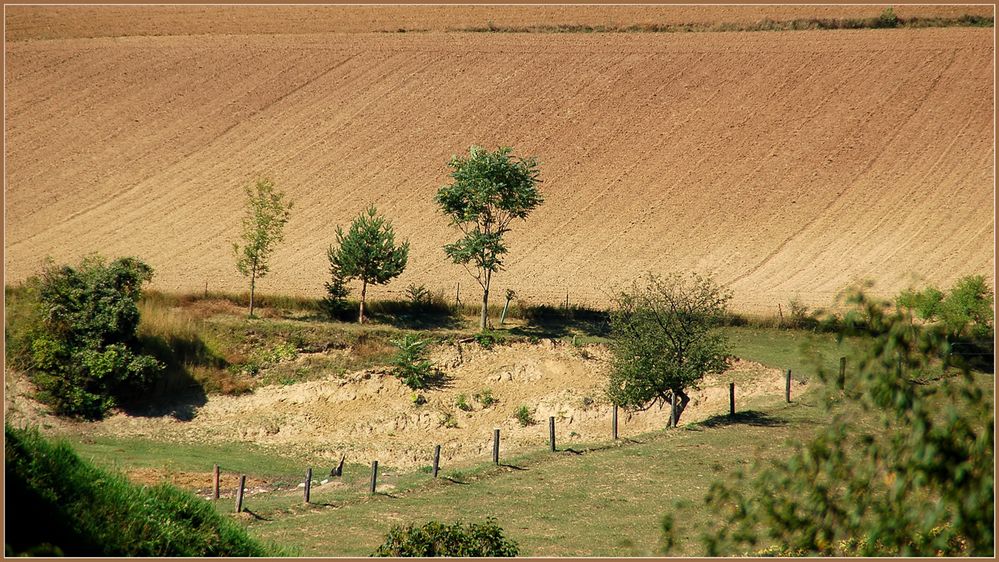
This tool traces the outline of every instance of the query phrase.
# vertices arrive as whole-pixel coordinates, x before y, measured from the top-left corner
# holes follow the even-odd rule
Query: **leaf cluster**
[[[834,374],[819,370],[819,378],[827,385],[824,405],[834,414],[833,422],[808,443],[796,445],[795,453],[787,460],[774,463],[751,478],[739,473],[732,483],[714,482],[706,500],[710,510],[721,515],[721,526],[702,537],[709,555],[730,554],[755,548],[767,552],[789,555],[887,556],[992,555],[994,551],[994,425],[993,400],[966,370],[956,375],[946,370],[941,360],[947,349],[946,332],[941,326],[913,324],[903,310],[892,310],[858,292],[850,300],[877,333],[866,353],[857,361],[857,372],[841,390]],[[839,405],[854,404],[877,419],[873,427],[856,424]]]
[[[930,286],[921,291],[907,290],[899,294],[895,301],[898,307],[914,313],[922,320],[942,323],[951,339],[967,337],[991,339],[994,333],[993,320],[993,311],[994,295],[982,275],[964,276],[957,280],[952,288],[946,293],[935,287]]]
[[[420,390],[429,388],[435,383],[439,376],[431,361],[427,357],[429,352],[428,348],[430,340],[420,338],[413,334],[406,334],[401,339],[389,340],[399,350],[391,362],[394,367],[393,374],[401,380],[405,385],[414,390]]]
[[[237,258],[236,267],[243,276],[264,277],[269,271],[269,258],[275,245],[284,239],[284,227],[289,219],[292,202],[284,200],[285,194],[275,190],[275,184],[267,179],[259,179],[253,187],[245,186],[245,193],[247,198],[245,214],[242,221],[241,243],[233,243],[233,250]]]
[[[354,219],[346,234],[339,225],[336,230],[336,247],[330,246],[327,253],[331,266],[331,271],[335,282],[338,277],[344,280],[359,279],[368,284],[384,284],[401,274],[406,266],[410,247],[408,241],[396,246],[394,230],[390,221],[378,214],[375,207],[371,206]]]
[[[387,535],[385,542],[374,552],[373,556],[424,557],[451,556],[456,557],[507,557],[518,556],[518,547],[516,542],[506,537],[494,518],[489,518],[483,523],[471,523],[465,524],[460,521],[450,524],[432,521],[420,526],[410,524],[404,527],[394,525]]]
[[[139,344],[136,333],[139,321],[138,301],[142,284],[152,279],[152,268],[135,258],[119,258],[108,264],[97,255],[84,258],[78,267],[48,265],[40,276],[30,282],[35,299],[37,324],[30,328],[30,348],[29,373],[40,390],[40,397],[53,406],[58,414],[99,418],[116,404],[116,398],[123,392],[142,387],[162,372],[165,367],[151,356],[139,353]]]
[[[646,408],[668,402],[673,395],[695,387],[706,374],[722,372],[727,366],[728,351],[725,339],[715,328],[724,316],[731,294],[717,285],[711,278],[693,274],[688,277],[675,274],[664,277],[648,274],[644,285],[635,283],[630,291],[619,294],[611,314],[611,325],[613,361],[607,394],[615,404],[632,408]]]
[[[537,188],[540,174],[537,159],[512,157],[512,147],[501,147],[492,152],[478,146],[471,146],[468,156],[453,156],[450,161],[452,183],[441,187],[435,198],[440,210],[464,233],[462,238],[444,247],[445,253],[457,264],[472,265],[478,273],[474,277],[486,288],[488,274],[502,269],[502,257],[508,250],[502,239],[514,219],[525,219],[531,211],[544,201]]]

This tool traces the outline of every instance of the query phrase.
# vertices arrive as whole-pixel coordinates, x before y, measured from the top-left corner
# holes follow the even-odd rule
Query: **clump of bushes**
[[[479,392],[474,395],[474,398],[481,404],[483,408],[487,408],[499,401],[494,397],[493,397],[491,389],[486,388]]]
[[[394,373],[405,385],[414,390],[421,390],[429,388],[440,378],[431,361],[427,357],[430,340],[422,339],[413,334],[406,334],[403,338],[390,341],[399,350],[392,362]]]
[[[40,275],[29,280],[25,291],[26,306],[34,311],[22,318],[24,322],[15,335],[14,352],[39,390],[39,398],[53,407],[57,414],[95,419],[103,417],[125,394],[145,387],[164,371],[164,365],[151,356],[142,353],[137,333],[140,315],[137,305],[142,285],[152,279],[153,269],[135,258],[119,258],[109,263],[95,255],[85,258],[77,267],[48,265]]]
[[[135,486],[122,476],[102,470],[83,460],[65,443],[50,444],[35,430],[17,429],[5,425],[5,486],[8,505],[17,506],[17,516],[6,521],[5,550],[7,555],[132,556],[265,556],[287,554],[276,549],[265,548],[249,537],[244,530],[218,513],[208,502],[166,484],[149,487]]]
[[[450,524],[432,521],[418,527],[412,524],[405,526],[393,526],[386,537],[385,543],[378,547],[373,556],[390,557],[428,557],[443,556],[466,557],[510,557],[518,555],[518,547],[515,541],[505,537],[503,531],[493,518],[489,518],[483,523],[471,523],[465,524],[460,521]]]
[[[456,397],[455,404],[460,410],[467,412],[472,411],[472,406],[468,403],[467,398],[464,394],[460,394]]]
[[[520,405],[517,409],[514,416],[518,421],[522,427],[525,427],[536,423],[534,419],[532,410],[525,405]]]

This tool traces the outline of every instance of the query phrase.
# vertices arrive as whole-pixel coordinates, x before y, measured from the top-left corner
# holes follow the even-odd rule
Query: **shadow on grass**
[[[512,464],[508,464],[500,463],[499,466],[503,468],[506,468],[519,471],[524,471],[529,470],[525,467],[517,466]]]
[[[567,308],[544,305],[528,307],[522,314],[526,321],[525,325],[509,329],[509,334],[525,337],[531,337],[547,339],[557,339],[581,332],[583,335],[595,337],[607,337],[610,333],[610,325],[609,314],[605,311],[573,306]]]
[[[717,427],[722,427],[734,425],[745,425],[761,427],[776,427],[785,426],[789,423],[781,418],[775,417],[765,413],[752,410],[746,410],[733,415],[723,414],[713,416],[695,424],[691,424],[693,430],[695,426],[712,428]]]
[[[454,484],[467,485],[470,483],[466,482],[454,478],[449,476],[444,476],[440,479],[445,480],[446,480]]]

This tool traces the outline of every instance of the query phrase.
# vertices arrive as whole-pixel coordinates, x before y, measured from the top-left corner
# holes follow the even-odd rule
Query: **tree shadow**
[[[558,339],[580,332],[584,335],[595,337],[607,337],[610,333],[610,317],[608,312],[580,307],[573,306],[567,307],[558,307],[546,305],[527,307],[521,313],[525,320],[526,324],[508,329],[510,333],[517,336],[550,339]]]
[[[444,476],[440,479],[446,480],[454,484],[467,485],[470,483],[462,481],[449,476]]]
[[[525,467],[518,466],[510,464],[500,463],[499,466],[503,468],[506,468],[519,471],[526,471],[529,470]]]
[[[267,522],[273,521],[273,519],[269,519],[258,514],[252,511],[245,507],[244,506],[242,512],[248,514],[254,518],[254,520],[261,521],[269,521]]]
[[[125,413],[132,416],[149,417],[171,416],[180,421],[191,421],[199,408],[207,402],[207,395],[202,384],[192,374],[189,368],[197,366],[215,369],[228,368],[227,362],[208,347],[198,335],[142,335],[139,340],[142,352],[153,356],[165,366],[163,374],[148,386],[128,391],[121,397],[120,406]]]
[[[765,413],[751,410],[739,412],[733,415],[723,414],[712,416],[702,421],[692,425],[711,428],[728,426],[733,425],[745,425],[761,427],[775,427],[786,426],[788,422],[781,418],[775,417]]]

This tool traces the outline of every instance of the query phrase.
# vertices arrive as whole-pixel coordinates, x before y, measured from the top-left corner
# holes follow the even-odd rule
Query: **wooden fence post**
[[[549,434],[550,448],[551,452],[556,452],[555,429],[555,417],[550,415],[549,420]]]
[[[838,385],[841,390],[845,388],[845,379],[846,361],[846,357],[841,357],[839,365],[839,372]]]
[[[729,390],[730,412],[729,416],[735,416],[735,383],[730,381]]]
[[[613,407],[612,422],[612,431],[613,439],[616,440],[618,439],[618,405],[615,404]]]
[[[213,473],[213,496],[216,501],[220,498],[220,468],[218,464],[214,464]]]
[[[440,455],[441,449],[441,445],[436,445],[435,447],[433,461],[433,471],[432,469],[433,478],[438,478],[439,466]]]
[[[494,429],[493,452],[493,460],[494,464],[499,464],[499,455],[500,433],[500,429]]]
[[[456,308],[460,308],[460,282],[457,283],[456,292],[456,302],[455,306]]]
[[[787,404],[791,402],[791,376],[792,372],[791,369],[787,369],[786,373],[785,396]]]
[[[311,485],[313,472],[311,466],[307,470],[304,491],[304,501],[306,504],[310,503]]]
[[[236,503],[236,513],[241,513],[243,507],[244,491],[246,479],[246,475],[241,475],[237,492]]]
[[[670,423],[671,427],[676,428],[678,423],[677,401],[677,397],[675,392],[673,392],[671,400],[671,410]]]
[[[372,463],[372,468],[370,488],[370,493],[374,494],[376,490],[377,478],[378,465],[378,461],[374,460]]]

